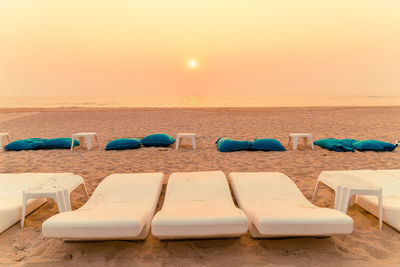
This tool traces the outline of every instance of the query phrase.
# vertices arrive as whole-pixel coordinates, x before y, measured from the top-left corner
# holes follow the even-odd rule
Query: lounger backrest
[[[164,202],[165,207],[169,206],[165,204],[175,204],[172,206],[190,202],[191,203],[195,202],[204,203],[206,202],[222,204],[226,203],[232,206],[233,202],[226,177],[222,171],[209,171],[207,172],[186,172],[172,173],[169,178]]]
[[[164,173],[139,173],[135,174],[112,174],[101,181],[97,187],[89,200],[85,205],[98,205],[105,202],[106,204],[119,202],[132,202],[143,203],[143,205],[150,201],[152,202],[154,195],[159,195],[162,188],[162,182],[164,177]]]
[[[250,205],[262,203],[280,202],[288,204],[291,203],[309,203],[293,181],[289,177],[282,173],[276,172],[249,172],[243,173],[237,172],[233,172],[228,175],[236,198],[241,205]]]
[[[385,171],[374,171],[374,172],[364,176],[362,177],[367,181],[383,188],[383,194],[384,196],[393,195],[399,195],[400,197],[400,179],[397,175],[393,175],[389,172]]]

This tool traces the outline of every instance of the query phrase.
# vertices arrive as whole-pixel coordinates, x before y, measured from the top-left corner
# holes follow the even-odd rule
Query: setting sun
[[[197,62],[195,60],[191,60],[190,62],[189,60],[189,67],[191,68],[195,68],[197,66]]]

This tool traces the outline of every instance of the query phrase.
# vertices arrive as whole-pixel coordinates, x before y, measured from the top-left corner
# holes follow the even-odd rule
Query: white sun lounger
[[[114,174],[107,177],[98,185],[90,199],[80,208],[74,211],[66,212],[58,214],[50,218],[43,223],[42,228],[43,235],[47,238],[60,238],[66,240],[145,240],[150,230],[150,224],[154,214],[161,192],[164,175],[163,173],[137,173],[135,174]]]
[[[21,213],[23,202],[22,192],[30,187],[51,177],[62,175],[72,175],[72,173],[20,173],[18,174],[0,174],[0,233],[4,231],[21,219]],[[47,202],[46,198],[41,198],[39,199],[32,199],[27,202],[26,209],[26,214],[30,213],[42,205]]]
[[[251,235],[256,238],[265,237],[314,236],[327,236],[335,234],[350,234],[353,229],[353,220],[345,214],[339,211],[327,208],[321,208],[314,205],[307,200],[295,184],[289,177],[282,173],[276,172],[231,172],[229,176],[233,191],[240,208],[244,211],[250,222],[249,230]]]
[[[222,171],[211,171],[209,172],[193,172],[171,173],[167,187],[164,203],[162,208],[155,216],[152,223],[152,234],[161,239],[177,239],[210,238],[237,237],[248,231],[248,222],[246,217],[242,211],[235,207],[226,177]]]
[[[351,171],[342,171],[355,176],[377,186],[382,187],[383,191],[383,221],[390,225],[397,230],[400,231],[400,170],[380,170],[376,171],[372,170],[355,170]],[[373,196],[357,195],[355,201],[355,203],[377,217],[379,216],[379,203],[377,198]]]

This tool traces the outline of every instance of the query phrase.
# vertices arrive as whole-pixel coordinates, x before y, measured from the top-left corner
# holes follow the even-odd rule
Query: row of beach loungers
[[[336,234],[351,234],[353,229],[353,219],[339,210],[318,207],[307,200],[292,180],[281,172],[231,172],[227,178],[221,170],[208,172],[184,172],[172,173],[169,178],[162,208],[155,214],[156,208],[160,197],[164,179],[164,173],[113,174],[107,177],[99,184],[90,198],[83,206],[76,210],[59,213],[46,220],[41,227],[45,238],[57,238],[65,240],[145,240],[151,228],[152,234],[161,239],[220,238],[227,237],[237,237],[249,231],[253,238],[268,238],[298,236],[328,236]],[[21,219],[21,191],[35,183],[61,174],[26,173],[24,174],[1,174],[0,225],[0,233]],[[400,231],[400,170],[391,171],[346,171],[355,176],[359,175],[365,179],[366,173],[372,178],[368,181],[377,184],[383,188],[383,220]],[[356,203],[373,214],[377,215],[378,200],[371,196],[357,196]],[[27,214],[45,203],[47,199],[37,199],[28,201]],[[228,180],[239,207],[235,206],[231,193]]]

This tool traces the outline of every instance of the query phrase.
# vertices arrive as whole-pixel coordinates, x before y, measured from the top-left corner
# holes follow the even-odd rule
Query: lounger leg
[[[21,221],[20,223],[21,229],[24,225],[24,223],[26,211],[26,204],[28,200],[26,195],[27,194],[23,193],[23,202],[21,217]]]
[[[178,136],[176,140],[176,144],[175,149],[178,149],[179,147],[180,141],[180,137]]]
[[[72,136],[71,140],[72,138],[71,146],[71,150],[75,149],[74,148],[74,139]]]
[[[312,198],[312,201],[313,203],[317,195],[317,193],[320,187],[320,181],[318,180],[315,186]]]

